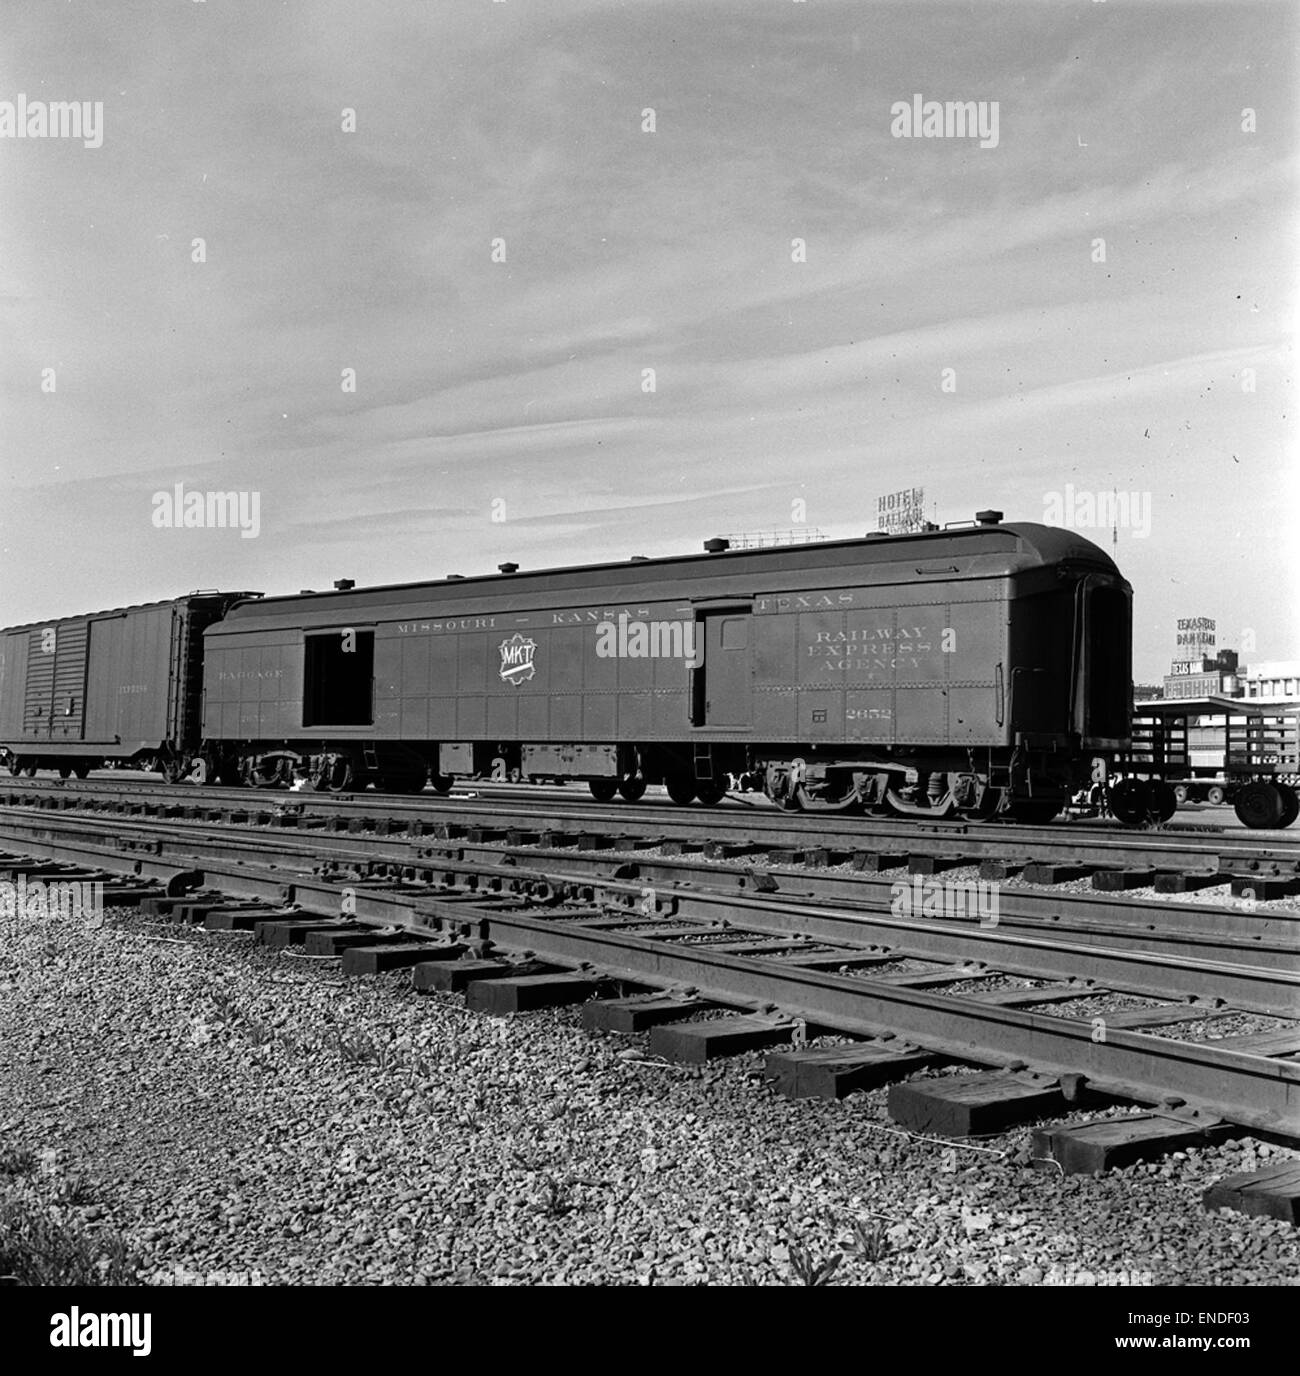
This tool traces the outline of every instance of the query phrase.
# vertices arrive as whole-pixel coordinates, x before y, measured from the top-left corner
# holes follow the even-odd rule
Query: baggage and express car
[[[1023,817],[1053,816],[1099,754],[1127,747],[1130,703],[1131,590],[1105,552],[1071,531],[1031,524],[1002,524],[1000,513],[985,512],[972,527],[742,551],[711,540],[702,555],[612,563],[429,582],[263,598],[236,603],[205,632],[201,758],[207,774],[273,784],[304,773],[319,787],[341,789],[371,781],[399,791],[505,768],[511,777],[586,778],[597,796],[639,797],[648,782],[663,782],[677,801],[714,801],[730,780],[762,787],[783,806],[878,806],[927,816],[1012,810]]]

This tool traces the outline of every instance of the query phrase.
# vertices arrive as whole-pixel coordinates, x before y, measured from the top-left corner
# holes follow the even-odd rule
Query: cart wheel
[[[647,787],[646,780],[641,775],[634,775],[623,778],[618,785],[618,790],[623,799],[629,802],[637,802],[644,796]]]
[[[694,801],[696,794],[696,786],[694,780],[685,775],[672,775],[665,778],[664,784],[667,794],[674,803],[680,805],[687,805]]]
[[[1283,828],[1291,826],[1300,814],[1300,797],[1294,788],[1289,785],[1276,785],[1283,796],[1284,806],[1284,812],[1279,825]]]
[[[1177,805],[1181,807],[1187,804],[1190,795],[1188,788],[1184,783],[1174,786],[1173,791]]]
[[[69,778],[73,772],[72,766],[68,764],[61,764],[58,768],[58,772],[60,779],[65,780]]]
[[[1223,804],[1226,796],[1224,788],[1217,785],[1213,785],[1208,789],[1206,797],[1209,804],[1216,806]]]
[[[1235,803],[1235,811],[1238,818],[1247,828],[1258,829],[1276,828],[1281,825],[1286,809],[1283,793],[1276,785],[1267,782],[1257,781],[1248,784],[1239,791]]]
[[[86,779],[91,769],[90,763],[77,762],[73,767],[73,772],[78,779]]]
[[[726,786],[715,782],[699,784],[696,791],[697,801],[704,806],[714,806],[721,802],[727,792]]]
[[[1166,782],[1158,779],[1148,783],[1148,807],[1157,820],[1162,823],[1170,820],[1176,812],[1178,805],[1177,791]]]
[[[608,803],[612,801],[618,790],[618,784],[616,780],[604,779],[594,779],[589,781],[589,790],[593,798],[599,803]]]
[[[430,785],[437,794],[445,796],[451,792],[454,782],[454,776],[435,773],[430,776]]]
[[[1148,790],[1145,781],[1130,778],[1121,780],[1109,790],[1109,805],[1112,815],[1124,825],[1138,825],[1146,820],[1148,811]]]

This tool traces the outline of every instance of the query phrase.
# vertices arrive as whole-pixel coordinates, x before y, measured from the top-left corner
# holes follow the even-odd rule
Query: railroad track
[[[212,787],[197,789],[142,782],[23,780],[0,789],[0,806],[60,809],[92,808],[128,813],[159,808],[171,816],[232,816],[318,819],[318,825],[399,829],[423,821],[433,833],[439,826],[636,840],[643,847],[702,844],[744,847],[747,853],[926,855],[948,862],[1034,859],[1044,863],[1249,874],[1300,884],[1300,839],[1284,832],[1271,834],[1210,827],[1173,825],[1141,832],[1097,822],[1029,826],[1011,823],[931,822],[832,813],[790,814],[746,795],[718,808],[683,808],[670,804],[603,804],[545,793],[519,798],[519,790],[499,789],[483,796],[422,794],[416,797],[361,793],[337,795]]]
[[[842,912],[844,921],[861,933],[874,924],[896,924],[903,908],[921,918],[928,902],[951,927],[972,926],[1085,946],[1095,945],[1203,961],[1283,969],[1294,963],[1300,934],[1300,911],[1244,899],[1234,905],[1161,903],[1130,897],[1121,890],[1087,892],[1005,887],[1000,881],[1012,866],[997,860],[981,867],[1000,876],[989,882],[944,878],[953,874],[923,857],[871,872],[751,864],[746,860],[657,855],[605,847],[603,837],[565,837],[579,844],[548,849],[528,840],[434,841],[401,833],[335,832],[256,828],[225,820],[121,820],[113,823],[114,846],[161,853],[161,837],[174,837],[175,867],[211,864],[247,854],[312,873],[326,869],[340,878],[431,881],[441,868],[460,863],[490,876],[506,865],[553,874],[566,891],[594,883],[634,884],[640,894],[671,892],[679,904],[705,905],[717,921],[731,921],[754,898],[778,904],[808,920],[813,907]],[[89,854],[99,855],[104,820],[65,814],[0,811],[0,834],[34,849],[67,852],[83,841]],[[1130,878],[1133,871],[1098,870],[1092,882],[1106,884]]]
[[[113,820],[58,810],[0,807],[1,873],[37,878],[119,876],[106,900],[128,898],[220,930],[253,930],[271,944],[303,942],[311,953],[340,955],[352,974],[410,967],[419,988],[465,991],[471,1005],[502,1013],[580,999],[593,1029],[651,1032],[652,1047],[672,1059],[700,1059],[742,1048],[769,1047],[771,1078],[788,1093],[838,1093],[915,1074],[943,1060],[986,1068],[983,1075],[903,1080],[890,1091],[904,1120],[932,1130],[975,1132],[1020,1113],[1040,1116],[1096,1097],[1156,1106],[1158,1113],[1122,1120],[1105,1152],[1146,1152],[1235,1127],[1300,1140],[1298,919],[1287,912],[1145,907],[1146,921],[1107,918],[1129,900],[1103,895],[1019,895],[1004,921],[895,915],[885,907],[885,877],[827,875],[632,856],[391,835],[260,830],[227,819],[142,817]],[[1042,1146],[1059,1161],[1096,1160],[1072,1138]],[[782,884],[820,882],[822,891],[797,893]],[[823,1033],[852,1041],[808,1048]]]

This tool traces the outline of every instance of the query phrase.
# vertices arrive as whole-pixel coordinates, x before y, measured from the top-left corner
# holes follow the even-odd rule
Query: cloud
[[[1280,457],[1294,450],[1294,371],[1281,345],[1295,307],[1293,94],[1297,19],[1287,6],[967,6],[552,0],[546,5],[319,4],[296,6],[158,6],[127,0],[108,9],[15,12],[0,73],[0,96],[24,88],[106,100],[103,150],[5,145],[5,254],[0,266],[0,426],[6,559],[0,593],[16,613],[46,615],[47,598],[129,601],[201,582],[318,582],[315,546],[354,546],[367,575],[399,582],[424,568],[431,530],[448,565],[488,566],[523,548],[530,563],[693,546],[707,527],[781,526],[796,494],[821,525],[863,529],[878,494],[922,477],[932,499],[964,516],[991,482],[1032,497],[1052,472],[1097,485],[1150,466],[1154,437],[1192,473],[1214,472],[1221,449],[1252,464],[1253,491],[1280,496]],[[193,487],[260,489],[276,541],[171,543],[136,558],[120,544],[147,494],[181,479]],[[1201,564],[1206,521],[1236,510],[1222,557],[1289,566],[1282,527],[1258,531],[1246,496],[1224,491],[1209,505],[1190,480],[1166,499],[1163,565],[1180,568],[1186,597],[1247,597]],[[999,148],[890,137],[889,105],[918,91],[936,98],[1000,101]],[[1258,621],[1280,627],[1292,604],[1266,579]],[[82,561],[56,568],[50,531],[72,528]],[[1247,397],[1231,376],[1257,366],[1260,388]],[[1257,134],[1240,129],[1242,106],[1261,112]],[[491,524],[492,499],[506,499],[512,520]],[[358,391],[341,391],[342,369],[356,369]],[[955,370],[957,392],[940,391],[941,369]]]

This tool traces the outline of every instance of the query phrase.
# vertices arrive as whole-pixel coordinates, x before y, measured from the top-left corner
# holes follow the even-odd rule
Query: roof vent
[[[464,575],[457,573],[453,573],[446,575],[446,581],[463,581]]]
[[[630,562],[648,562],[648,557],[643,555],[630,556]]]
[[[705,541],[703,547],[705,551],[711,554],[723,552],[730,548],[730,541],[722,537],[715,537]]]
[[[300,595],[313,595],[316,591],[313,589],[300,589]]]
[[[513,562],[505,562],[498,565],[499,572],[503,574],[512,574],[518,571],[519,565]]]
[[[881,530],[867,531],[863,538],[869,539],[888,538],[888,532]]]
[[[334,581],[333,586],[337,591],[346,591],[355,588],[355,580],[345,578]]]
[[[975,516],[976,522],[981,525],[996,525],[1002,522],[1004,513],[1000,511],[990,509],[978,511]]]

